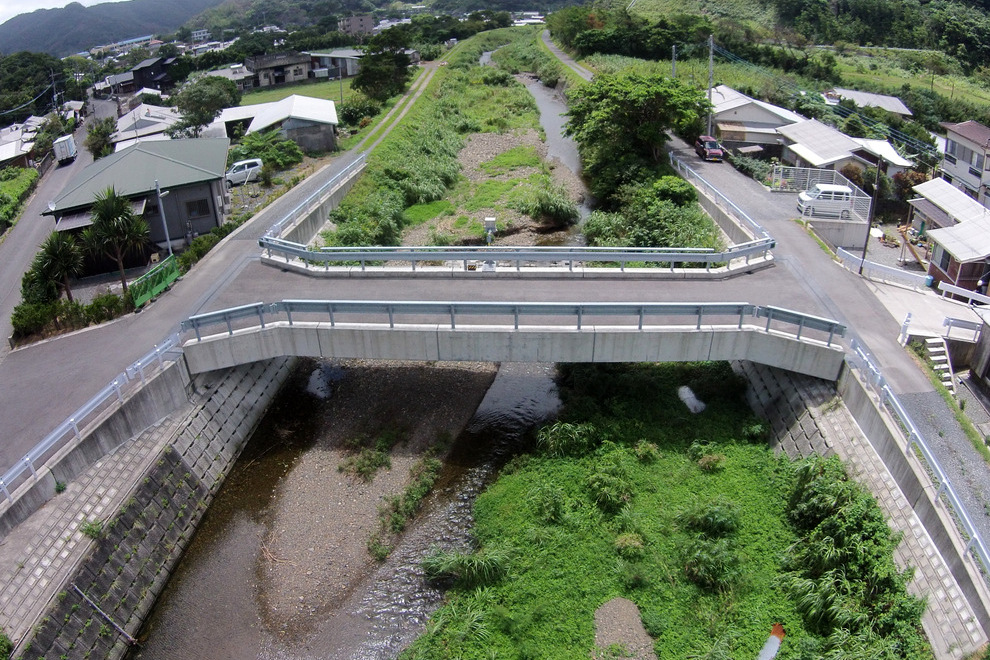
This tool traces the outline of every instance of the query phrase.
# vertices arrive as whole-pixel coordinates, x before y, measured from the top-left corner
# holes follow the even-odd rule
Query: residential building
[[[94,94],[98,96],[105,97],[115,94],[129,94],[135,90],[133,72],[128,71],[123,73],[107,76],[104,80],[94,84]]]
[[[155,57],[146,59],[131,69],[133,80],[133,85],[135,89],[147,88],[165,91],[174,86],[174,82],[168,74],[168,69],[176,62],[176,58]]]
[[[120,117],[117,121],[117,130],[112,137],[112,141],[116,145],[123,143],[128,146],[132,144],[140,138],[161,134],[181,119],[181,113],[174,108],[142,104]]]
[[[245,126],[244,134],[277,129],[283,137],[293,140],[306,152],[320,152],[331,151],[336,148],[336,129],[338,122],[334,102],[300,95],[292,95],[277,102],[227,108],[207,130],[212,130],[219,125],[225,127],[229,136],[234,126],[238,125]]]
[[[984,206],[990,206],[987,197],[987,186],[990,182],[990,159],[987,154],[990,150],[990,128],[978,122],[972,120],[956,124],[946,123],[941,124],[947,133],[945,152],[942,163],[942,177]]]
[[[10,166],[19,167],[30,167],[30,155],[33,148],[37,126],[23,124],[14,124],[0,130],[0,169]]]
[[[360,59],[364,56],[364,51],[353,49],[336,49],[328,52],[311,52],[305,53],[311,57],[313,70],[316,77],[350,77],[356,75],[360,67]],[[325,70],[324,76],[319,75]]]
[[[308,78],[312,65],[310,57],[304,54],[293,52],[285,52],[275,54],[254,56],[246,58],[244,63],[246,68],[253,73],[253,84],[257,87],[263,87],[301,81]]]
[[[253,88],[255,75],[242,63],[228,65],[212,71],[206,72],[204,75],[216,76],[228,79],[235,83],[239,91],[243,92]]]
[[[372,15],[358,15],[345,17],[339,20],[338,25],[338,30],[346,34],[353,35],[373,34],[376,22]]]
[[[913,226],[927,236],[931,244],[928,272],[936,282],[943,282],[976,291],[978,282],[990,274],[990,211],[960,190],[943,179],[936,178],[912,188],[920,197],[910,200]]]
[[[852,101],[859,107],[876,107],[902,117],[911,117],[913,112],[897,97],[841,88],[834,88],[822,95],[828,105],[837,105],[843,99]]]
[[[777,128],[807,120],[806,118],[794,112],[775,105],[754,99],[726,85],[719,85],[711,89],[711,100],[713,107],[712,120],[716,135],[722,144],[729,148],[735,148],[758,145],[772,156],[780,156],[782,149]]]
[[[882,169],[887,175],[891,176],[912,166],[913,162],[901,156],[888,142],[847,136],[838,130],[811,118],[798,123],[777,127],[777,132],[784,140],[782,160],[795,166],[839,170],[848,165],[852,165],[861,169],[876,165],[883,159]]]
[[[229,212],[229,205],[224,178],[227,154],[230,142],[227,138],[209,138],[140,143],[96,161],[84,169],[68,183],[43,214],[54,216],[56,231],[78,232],[92,224],[91,210],[97,195],[112,187],[116,193],[129,199],[136,214],[145,218],[149,224],[151,241],[162,251],[171,245],[174,250],[222,223]],[[164,221],[159,210],[156,180],[161,190]]]
[[[198,29],[191,32],[191,39],[193,43],[198,43],[210,40],[212,36],[210,31],[206,29]]]

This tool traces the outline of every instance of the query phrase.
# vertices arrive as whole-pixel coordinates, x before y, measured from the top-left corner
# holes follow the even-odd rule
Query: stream
[[[422,632],[423,626],[442,601],[443,593],[425,582],[418,564],[431,549],[471,550],[472,504],[505,461],[520,449],[527,432],[555,416],[560,404],[553,381],[554,365],[503,363],[466,427],[455,442],[436,485],[413,524],[405,532],[388,558],[368,571],[358,572],[331,605],[310,602],[310,592],[303,588],[291,616],[273,617],[277,597],[266,594],[265,563],[290,561],[273,555],[267,545],[280,530],[273,529],[274,513],[295,470],[311,456],[324,450],[329,407],[340,388],[348,387],[347,371],[332,362],[304,362],[310,373],[300,373],[285,387],[292,388],[268,413],[214,501],[140,634],[142,645],[128,656],[132,660],[162,660],[179,657],[298,659],[302,658],[377,660],[393,658]],[[519,78],[535,98],[548,147],[548,156],[579,175],[582,167],[575,143],[563,135],[566,107],[558,93],[532,78]],[[569,246],[584,243],[578,224],[561,242]],[[579,210],[584,221],[593,202],[586,193]],[[310,571],[304,573],[293,577],[305,583]]]

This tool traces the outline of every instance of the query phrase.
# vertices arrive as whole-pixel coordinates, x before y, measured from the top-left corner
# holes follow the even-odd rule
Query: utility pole
[[[713,67],[714,61],[713,59],[714,43],[713,35],[709,35],[709,67],[708,90],[707,96],[709,104],[709,110],[707,122],[707,135],[712,135],[712,97],[713,75]]]
[[[676,70],[677,50],[676,45],[672,45],[672,78],[676,80]]]

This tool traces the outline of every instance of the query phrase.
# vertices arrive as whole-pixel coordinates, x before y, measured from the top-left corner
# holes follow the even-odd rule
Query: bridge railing
[[[140,379],[143,385],[148,374],[154,371],[156,366],[163,370],[166,362],[174,360],[181,352],[179,335],[175,332],[157,345],[148,353],[128,367],[66,419],[0,477],[0,492],[9,502],[13,502],[12,491],[30,478],[37,479],[39,470],[61,449],[71,442],[81,438],[82,429],[114,406],[122,404],[130,382]]]
[[[963,535],[967,554],[971,552],[977,564],[977,568],[986,580],[990,574],[990,552],[946,474],[921,432],[887,383],[878,367],[872,362],[866,349],[853,339],[852,350],[847,356],[847,362],[862,374],[863,379],[879,398],[879,404],[892,414],[907,438],[907,443],[902,449],[906,455],[915,450],[922,459],[937,489],[933,500],[948,505],[953,518]]]
[[[317,203],[342,180],[346,178],[365,165],[366,159],[366,154],[361,154],[358,158],[339,173],[334,176],[316,191],[299,204],[283,218],[272,225],[264,234],[264,238],[280,238],[285,229],[292,226],[296,222],[308,214]]]
[[[576,266],[598,263],[617,264],[623,271],[629,263],[640,263],[673,269],[687,264],[702,265],[707,269],[741,258],[746,266],[754,256],[766,258],[774,245],[773,239],[764,238],[736,245],[719,252],[700,248],[624,248],[566,247],[494,247],[476,246],[441,247],[423,246],[340,248],[309,249],[305,246],[281,239],[262,237],[258,243],[270,257],[277,255],[289,260],[297,260],[306,267],[329,269],[331,264],[360,265],[362,272],[369,264],[380,264],[386,262],[401,262],[410,264],[412,270],[424,263],[460,262],[465,271],[469,269],[469,262],[476,262],[513,265],[518,272],[524,266],[566,264],[570,271]]]
[[[194,332],[197,342],[202,340],[205,329],[223,326],[229,336],[239,329],[254,328],[285,319],[290,325],[299,322],[328,322],[333,326],[341,322],[383,323],[385,318],[390,328],[397,327],[396,317],[403,317],[404,324],[435,322],[439,316],[457,330],[459,319],[463,327],[466,318],[483,318],[488,325],[507,325],[510,318],[513,329],[519,329],[527,319],[531,325],[546,324],[550,319],[571,317],[576,329],[581,330],[590,318],[608,318],[612,324],[635,326],[641,330],[649,322],[655,325],[668,324],[675,319],[692,316],[691,324],[696,328],[730,318],[733,325],[741,329],[748,319],[758,321],[766,332],[784,332],[802,340],[805,331],[820,333],[822,342],[829,346],[845,333],[846,327],[836,321],[775,307],[765,307],[739,302],[709,303],[570,303],[370,301],[287,300],[271,304],[259,303],[192,316],[181,324],[181,332]],[[234,328],[235,320],[251,320]]]

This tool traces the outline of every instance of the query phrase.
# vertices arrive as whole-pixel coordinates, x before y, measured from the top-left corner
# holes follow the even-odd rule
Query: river
[[[304,371],[296,375],[262,423],[214,501],[141,634],[142,646],[130,655],[131,659],[154,660],[182,657],[294,659],[299,658],[333,658],[367,660],[392,658],[419,634],[443,595],[424,581],[417,565],[430,548],[469,549],[472,502],[508,456],[517,451],[528,430],[553,416],[559,406],[551,365],[503,364],[494,379],[452,374],[450,367],[432,373],[424,366],[411,370],[382,366],[395,391],[369,385],[369,374],[332,363],[304,362]],[[454,444],[434,491],[386,561],[376,565],[368,559],[363,540],[372,533],[382,492],[395,492],[417,454],[413,449],[394,454],[392,469],[377,474],[373,487],[349,484],[334,469],[340,457],[334,433],[377,406],[385,406],[369,417],[431,426],[423,421],[445,405],[427,400],[445,393],[459,405],[467,425]],[[547,141],[548,155],[579,176],[582,167],[575,143],[563,135],[565,105],[558,93],[529,78],[523,82],[536,100]],[[350,396],[364,405],[349,408],[348,419],[333,418],[334,404]],[[339,529],[344,518],[346,541],[319,533],[326,529]],[[389,408],[389,404],[411,396],[414,404]],[[582,219],[591,211],[587,194],[580,208]],[[571,244],[582,242],[577,229],[564,240]],[[432,426],[453,423],[450,414]]]

